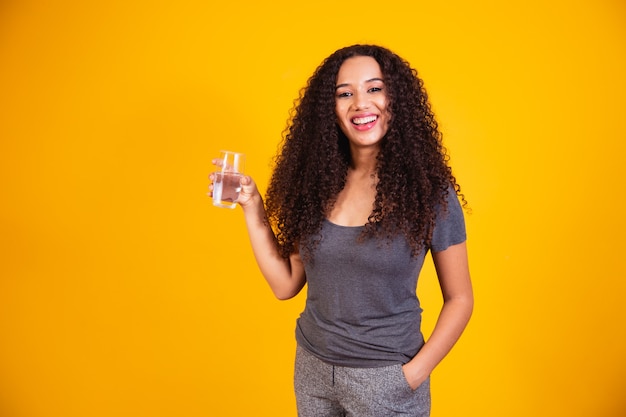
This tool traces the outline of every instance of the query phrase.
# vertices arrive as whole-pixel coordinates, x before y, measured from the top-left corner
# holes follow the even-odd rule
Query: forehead
[[[379,64],[373,57],[367,56],[357,56],[346,59],[342,64],[337,75],[337,83],[351,83],[368,80],[377,79],[382,79],[382,73]]]

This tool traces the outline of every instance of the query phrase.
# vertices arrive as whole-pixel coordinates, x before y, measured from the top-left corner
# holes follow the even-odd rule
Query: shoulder
[[[466,239],[466,232],[464,214],[456,192],[450,187],[447,193],[445,207],[440,205],[437,209],[437,214],[431,242],[431,249],[436,252],[444,250],[450,246],[464,242]]]

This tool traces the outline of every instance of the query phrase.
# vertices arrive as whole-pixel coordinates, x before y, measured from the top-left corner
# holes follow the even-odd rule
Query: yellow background
[[[338,47],[358,42],[379,42],[408,59],[424,78],[458,177],[473,210],[466,220],[477,308],[464,337],[433,375],[433,416],[571,416],[615,417],[626,415],[625,216],[623,202],[626,137],[626,5],[619,0],[429,1],[344,2],[332,1],[111,1],[105,2],[4,0],[0,8],[0,417],[186,416],[295,416],[292,379],[295,320],[303,306],[303,294],[285,303],[275,300],[256,268],[247,240],[241,211],[214,208],[206,195],[211,158],[222,148],[248,153],[247,170],[265,190],[270,164],[294,98],[320,61]],[[441,302],[431,264],[427,264],[419,289],[425,309],[425,332],[430,332]]]

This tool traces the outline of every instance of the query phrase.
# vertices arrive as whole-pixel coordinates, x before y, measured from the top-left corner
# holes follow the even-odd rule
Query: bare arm
[[[298,294],[306,282],[304,267],[298,253],[292,254],[289,259],[283,258],[279,253],[277,240],[269,224],[262,198],[252,178],[248,176],[244,176],[241,181],[242,189],[238,201],[243,210],[250,241],[254,255],[260,270],[277,298],[283,300],[291,298]]]
[[[433,258],[443,296],[444,303],[432,335],[417,355],[409,362],[402,367],[410,386],[415,389],[431,374],[434,369],[449,352],[462,334],[470,318],[473,308],[473,294],[468,265],[466,242],[452,246],[441,252],[433,253]]]

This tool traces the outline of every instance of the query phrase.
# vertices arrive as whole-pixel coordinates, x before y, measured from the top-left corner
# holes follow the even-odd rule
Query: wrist
[[[401,366],[405,377],[412,389],[415,389],[421,385],[429,376],[431,372],[426,369],[419,364],[415,361],[411,361]]]
[[[263,200],[259,193],[257,191],[244,199],[239,198],[239,204],[244,211],[252,211],[259,208],[264,208]]]

